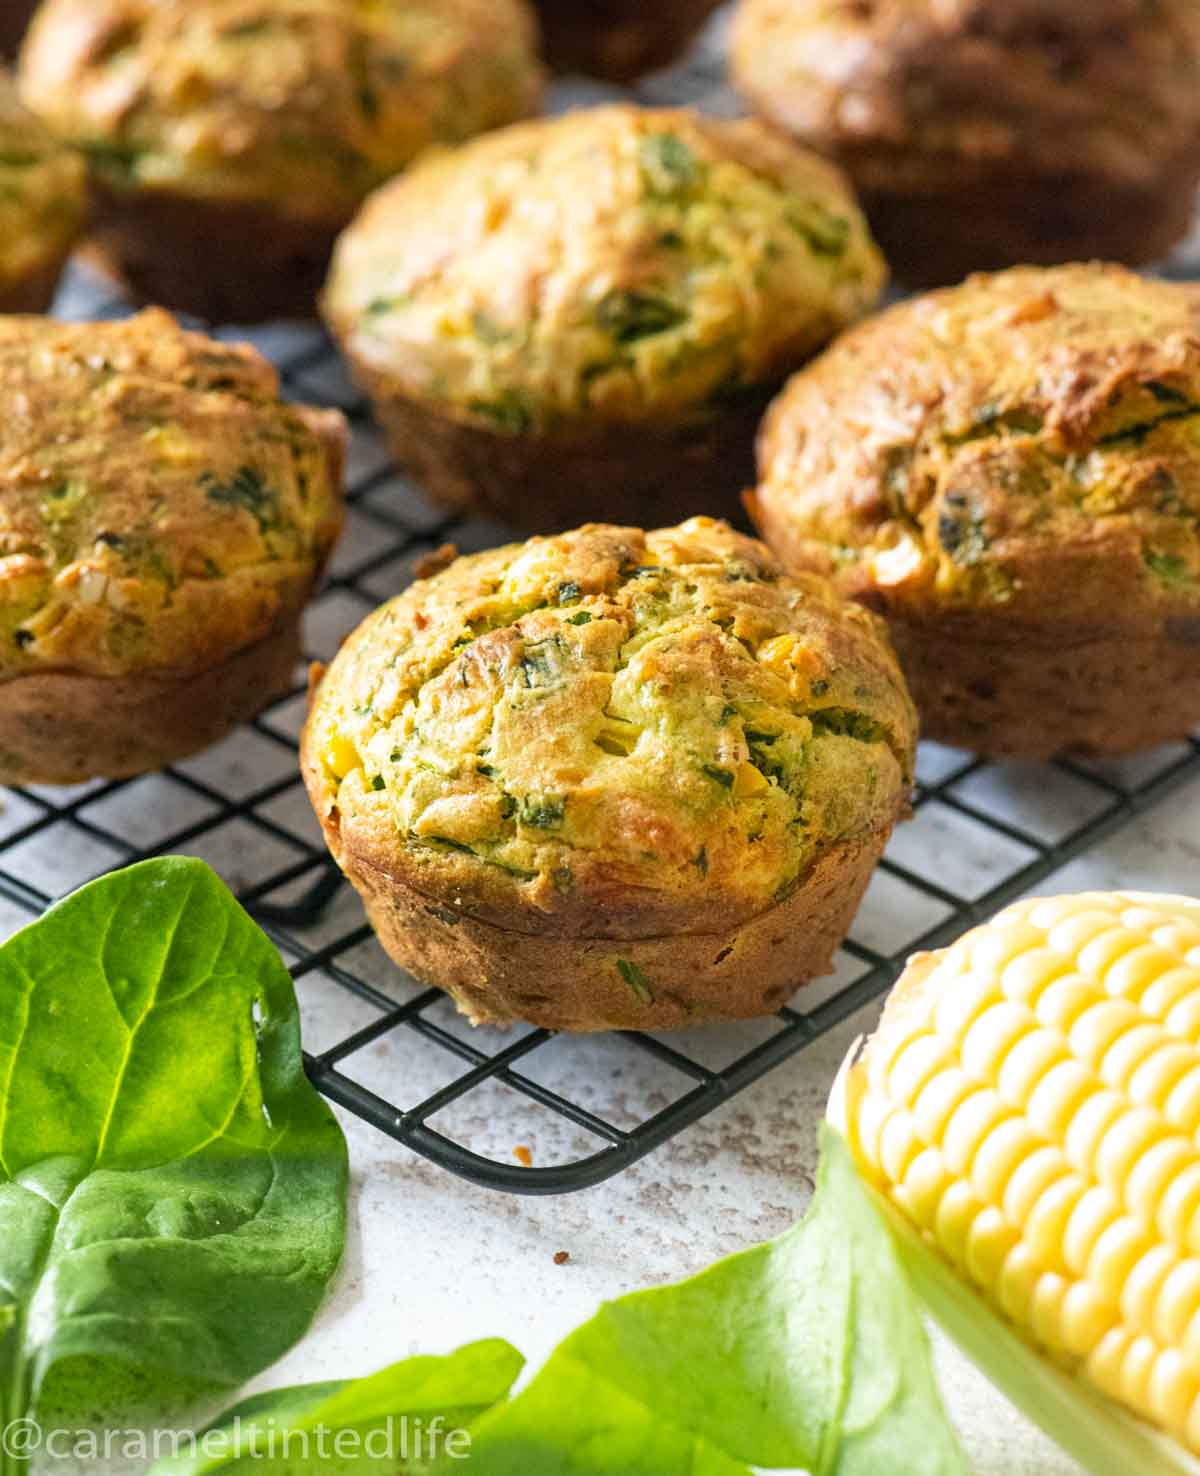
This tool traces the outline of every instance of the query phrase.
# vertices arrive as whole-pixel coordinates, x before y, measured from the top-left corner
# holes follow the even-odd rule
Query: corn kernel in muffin
[[[0,393],[7,412],[0,433],[0,782],[74,782],[93,776],[120,777],[161,766],[213,742],[290,686],[297,658],[299,615],[341,527],[340,480],[344,426],[341,415],[284,405],[273,369],[254,350],[183,332],[165,312],[151,311],[124,322],[68,325],[26,316],[0,319]]]
[[[1012,270],[904,303],[851,333],[794,380],[768,417],[760,448],[761,478],[752,509],[765,536],[784,561],[831,574],[844,591],[886,614],[929,736],[987,753],[1046,756],[1061,752],[1119,753],[1182,737],[1200,722],[1200,298],[1193,288],[1142,279],[1119,267],[1090,266]]]
[[[897,818],[906,811],[915,737],[912,707],[880,623],[817,579],[787,576],[762,545],[706,518],[654,533],[599,524],[461,559],[380,608],[350,638],[315,689],[301,760],[311,798],[334,856],[361,894],[386,950],[421,980],[443,987],[474,1021],[526,1020],[563,1030],[677,1025],[771,1013],[804,981],[826,969]]]

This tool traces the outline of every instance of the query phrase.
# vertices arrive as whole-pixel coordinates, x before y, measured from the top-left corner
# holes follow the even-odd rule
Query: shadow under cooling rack
[[[829,979],[810,985],[772,1019],[669,1035],[555,1036],[533,1028],[472,1030],[439,991],[423,989],[387,961],[366,924],[358,900],[332,869],[297,772],[296,743],[304,706],[302,672],[291,695],[212,750],[165,771],[126,782],[9,791],[0,810],[0,932],[10,931],[98,872],[164,853],[201,855],[229,882],[277,943],[295,977],[311,1078],[325,1095],[385,1134],[469,1181],[520,1194],[554,1194],[593,1186],[623,1169],[797,1054],[891,987],[911,951],[942,945],[1078,856],[1189,778],[1200,778],[1200,744],[1193,742],[1117,765],[996,766],[928,745],[922,751],[914,821],[900,828]],[[448,538],[465,551],[502,541],[505,531],[483,522],[448,520],[391,470],[385,450],[327,341],[316,328],[286,327],[249,334],[279,367],[289,395],[343,407],[352,425],[347,532],[306,624],[306,650],[324,660],[367,612],[410,580],[414,561]],[[61,307],[72,316],[109,316],[125,309],[76,276]]]

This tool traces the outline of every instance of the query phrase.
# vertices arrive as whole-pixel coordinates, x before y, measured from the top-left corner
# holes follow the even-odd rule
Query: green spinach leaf
[[[0,1386],[6,1420],[25,1416],[53,1370],[112,1369],[114,1381],[134,1368],[151,1389],[238,1384],[270,1364],[305,1332],[340,1259],[345,1235],[347,1149],[337,1121],[304,1077],[294,992],[278,953],[215,875],[199,861],[171,858],[143,863],[85,886],[0,947]],[[105,1404],[103,1381],[94,1388],[94,1407]]]
[[[286,1389],[251,1398],[233,1407],[198,1437],[195,1450],[156,1463],[150,1476],[285,1476],[303,1471],[396,1473],[429,1468],[430,1458],[468,1445],[460,1436],[478,1417],[507,1396],[524,1363],[519,1353],[504,1341],[490,1340],[470,1345],[447,1357],[412,1357],[363,1380]],[[337,1441],[341,1432],[348,1432],[354,1439]]]
[[[748,1467],[811,1470],[815,1476],[871,1476],[902,1471],[907,1476],[966,1476],[966,1464],[939,1399],[923,1324],[890,1236],[869,1202],[841,1139],[825,1128],[817,1194],[805,1222],[779,1240],[723,1261],[688,1283],[634,1294],[610,1304],[562,1343],[526,1392],[485,1416],[473,1432],[473,1453],[465,1468],[490,1476],[676,1476],[682,1471],[710,1476],[747,1476]]]

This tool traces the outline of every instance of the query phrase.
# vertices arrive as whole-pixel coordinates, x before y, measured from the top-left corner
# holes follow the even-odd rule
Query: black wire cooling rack
[[[422,989],[384,960],[354,896],[329,863],[297,773],[295,747],[305,699],[299,674],[294,692],[216,750],[153,776],[127,782],[10,791],[0,815],[0,894],[23,920],[93,874],[155,855],[186,852],[206,857],[231,883],[289,960],[301,1003],[310,1077],[324,1094],[376,1129],[464,1178],[493,1188],[528,1194],[554,1194],[591,1186],[617,1173],[803,1050],[891,986],[912,950],[942,945],[1071,861],[1185,781],[1200,777],[1200,742],[1193,741],[1119,765],[998,766],[929,745],[922,751],[915,819],[898,832],[830,980],[811,986],[769,1021],[668,1036],[629,1033],[587,1041],[531,1029],[474,1031],[457,1018],[440,991]],[[471,549],[503,538],[500,528],[444,519],[392,471],[363,404],[345,382],[335,351],[316,329],[272,329],[256,336],[278,365],[289,395],[343,406],[353,426],[348,529],[326,589],[313,607],[307,640],[313,657],[326,657],[366,612],[409,580],[415,561],[447,539]],[[111,317],[127,309],[78,276],[64,306],[76,316]]]
[[[892,986],[911,951],[941,946],[1080,856],[1173,790],[1200,775],[1200,742],[1193,741],[1119,764],[995,765],[928,745],[921,752],[915,819],[898,832],[829,980],[811,985],[770,1020],[672,1035],[555,1036],[526,1026],[507,1033],[467,1027],[439,991],[423,989],[385,960],[353,894],[331,867],[297,773],[296,741],[305,703],[300,673],[293,693],[217,748],[161,773],[126,782],[7,791],[0,803],[0,932],[9,931],[91,876],[158,854],[200,854],[226,878],[276,942],[296,978],[310,1077],[324,1094],[373,1128],[465,1179],[511,1193],[554,1194],[590,1187],[614,1175],[798,1054]],[[345,381],[338,356],[316,328],[275,327],[250,335],[278,366],[289,395],[342,407],[352,423],[348,526],[326,588],[311,610],[306,643],[312,657],[326,658],[366,613],[409,581],[415,561],[447,540],[468,551],[504,540],[502,528],[447,519],[395,474],[362,403]],[[646,99],[726,106],[711,50],[681,76],[655,80]],[[95,282],[76,273],[59,304],[68,317],[111,317],[128,310]]]

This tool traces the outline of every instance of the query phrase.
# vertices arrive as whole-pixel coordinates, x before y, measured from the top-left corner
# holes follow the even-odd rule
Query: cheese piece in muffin
[[[70,782],[95,776],[122,777],[158,767],[215,741],[289,687],[296,666],[300,613],[341,527],[340,479],[344,426],[341,415],[281,403],[275,373],[256,351],[183,332],[165,312],[152,311],[122,322],[70,325],[37,318],[0,318],[0,575],[0,782]]]
[[[752,434],[769,395],[786,375],[877,300],[885,270],[849,191],[832,167],[752,124],[618,105],[513,127],[421,164],[374,196],[339,244],[323,306],[401,459],[448,506],[474,505],[525,528],[563,527],[590,516],[645,525],[694,512],[729,511],[752,472]]]
[[[757,112],[795,138],[837,159],[853,177],[886,255],[900,279],[916,287],[954,283],[973,270],[1100,259],[1137,263],[1161,259],[1189,231],[1200,166],[1200,7],[1192,0],[740,0],[734,32],[734,73]]]
[[[39,312],[51,302],[61,270],[74,244],[83,220],[87,197],[84,161],[79,155],[57,143],[44,127],[21,106],[8,76],[0,70],[0,312]]]
[[[772,1013],[801,984],[827,969],[895,822],[907,809],[915,737],[913,709],[882,627],[868,612],[839,600],[825,580],[787,577],[762,545],[704,517],[659,533],[599,524],[461,559],[377,610],[350,638],[317,686],[301,749],[306,785],[334,856],[364,899],[384,948],[419,979],[445,989],[475,1022],[523,1019],[554,1029],[664,1027]]]
[[[648,6],[644,0],[535,0],[544,36],[545,53],[552,67],[561,72],[576,72],[627,83],[646,73],[669,64],[682,54],[708,17],[716,10],[721,0],[659,0]]]
[[[929,736],[991,754],[1120,753],[1179,738],[1200,724],[1200,294],[1193,288],[1142,279],[1117,266],[1012,269],[902,304],[848,335],[793,381],[768,417],[760,449],[761,481],[751,509],[768,542],[790,564],[833,574],[844,591],[886,614]]]
[[[98,249],[140,296],[213,319],[242,320],[312,313],[334,239],[366,194],[432,144],[458,141],[536,111],[541,89],[536,21],[525,0],[45,0],[21,55],[24,96],[60,135],[84,148],[90,158],[99,201]]]

